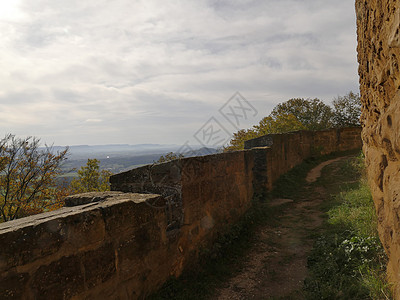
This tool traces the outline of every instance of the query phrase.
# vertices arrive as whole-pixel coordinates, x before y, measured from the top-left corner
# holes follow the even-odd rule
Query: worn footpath
[[[321,170],[328,165],[333,166],[346,157],[325,161],[310,171],[306,177],[307,184],[301,194],[301,198],[294,201],[290,199],[274,199],[269,205],[281,208],[281,214],[277,224],[263,226],[257,230],[254,244],[246,256],[239,272],[232,277],[219,289],[215,293],[211,299],[228,300],[241,299],[303,299],[303,282],[307,275],[307,258],[312,248],[315,235],[319,230],[323,221],[323,215],[321,211],[321,203],[329,196],[325,188],[319,185],[313,184],[321,175]]]

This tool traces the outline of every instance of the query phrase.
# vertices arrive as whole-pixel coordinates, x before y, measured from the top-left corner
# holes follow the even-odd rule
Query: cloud
[[[103,121],[100,119],[88,119],[84,121],[87,123],[100,123]]]
[[[156,0],[89,0],[85,1],[71,0],[20,0],[18,8],[13,6],[13,18],[0,18],[0,60],[1,64],[0,79],[3,84],[0,93],[0,123],[4,131],[25,135],[45,137],[49,143],[65,144],[146,143],[185,143],[211,116],[218,116],[218,110],[236,91],[240,91],[249,101],[253,101],[262,115],[242,125],[250,126],[269,113],[273,106],[292,97],[318,97],[328,102],[336,96],[358,88],[356,52],[355,18],[353,4],[347,0],[330,1],[308,0],[209,0],[205,1],[185,0],[164,1]]]

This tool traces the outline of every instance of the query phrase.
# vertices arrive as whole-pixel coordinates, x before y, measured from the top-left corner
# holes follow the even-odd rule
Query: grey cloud
[[[55,32],[49,32],[47,29],[45,24],[37,23],[33,24],[29,24],[28,26],[22,26],[19,31],[22,32],[22,39],[20,42],[20,44],[36,48],[45,47],[56,41],[58,34]]]
[[[274,69],[281,70],[283,66],[282,67],[282,63],[278,58],[272,57],[261,57],[260,60],[260,64],[265,65],[272,69]]]
[[[5,105],[17,105],[30,104],[39,103],[43,98],[44,93],[39,89],[24,89],[21,91],[11,92],[11,93],[1,96],[0,97],[0,104]]]
[[[179,142],[214,114],[236,90],[258,103],[264,113],[278,103],[292,97],[319,97],[329,101],[332,97],[357,87],[357,67],[355,52],[354,10],[348,0],[329,1],[311,0],[274,0],[202,1],[188,0],[168,1],[152,0],[140,1],[118,0],[114,1],[44,0],[31,1],[21,0],[26,18],[9,24],[2,38],[6,46],[0,49],[0,55],[3,59],[0,79],[5,82],[0,103],[11,113],[18,111],[25,117],[33,110],[38,116],[32,119],[30,128],[20,126],[15,117],[9,120],[18,132],[28,131],[32,134],[73,144],[86,140],[90,143],[124,142]],[[43,112],[37,111],[31,105],[24,107],[26,98],[38,104]]]
[[[76,103],[80,103],[82,100],[82,96],[77,92],[71,90],[60,88],[54,88],[52,91],[53,96],[55,99],[59,99],[60,101],[64,101],[70,104]]]

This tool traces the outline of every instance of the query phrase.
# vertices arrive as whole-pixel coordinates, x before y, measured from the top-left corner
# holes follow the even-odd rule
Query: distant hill
[[[164,155],[170,152],[177,152],[182,147],[178,145],[146,144],[130,145],[121,144],[123,145],[93,145],[95,146],[83,145],[73,146],[69,147],[69,155],[68,159],[63,166],[63,170],[67,172],[70,177],[76,176],[76,170],[87,163],[87,159],[97,158],[100,162],[100,168],[109,170],[115,174],[121,172],[143,165],[152,163],[158,160],[162,154]],[[196,156],[200,156],[217,153],[218,149],[198,146],[190,146],[193,151],[187,152],[183,152],[184,157]],[[58,151],[63,149],[66,147],[54,146],[53,150]]]
[[[70,159],[105,158],[108,156],[116,155],[121,156],[130,156],[133,154],[137,155],[144,154],[152,154],[177,151],[180,147],[179,145],[169,144],[165,145],[159,144],[139,144],[135,145],[121,144],[112,144],[108,145],[81,145],[69,146]],[[66,147],[60,146],[52,146],[55,151],[63,150]]]

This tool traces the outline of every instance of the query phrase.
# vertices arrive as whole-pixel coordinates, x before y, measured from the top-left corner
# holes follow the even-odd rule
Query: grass
[[[373,201],[367,184],[363,175],[364,171],[361,157],[343,162],[336,173],[337,177],[348,177],[341,180],[336,179],[330,182],[343,182],[339,186],[322,181],[316,184],[324,185],[332,194],[330,201],[322,206],[327,216],[323,233],[319,235],[308,261],[310,275],[305,281],[306,299],[391,299],[390,287],[386,280],[385,268],[387,259],[378,237],[376,216]],[[335,173],[331,170],[325,171]]]
[[[328,211],[329,223],[333,226],[347,230],[351,230],[361,236],[377,236],[377,230],[376,215],[372,199],[369,188],[365,180],[361,180],[358,187],[345,192],[341,192],[335,196],[340,205],[334,207]]]

